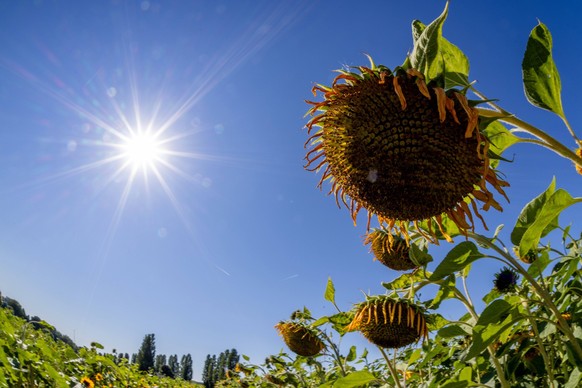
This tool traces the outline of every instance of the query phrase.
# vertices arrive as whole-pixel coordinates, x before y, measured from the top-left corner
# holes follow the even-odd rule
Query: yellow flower
[[[582,145],[577,149],[576,154],[578,157],[582,158]],[[578,173],[582,175],[582,167],[578,165],[576,165],[576,169]]]
[[[437,226],[445,237],[449,237],[443,230],[443,216],[450,218],[463,234],[474,229],[473,215],[483,220],[476,207],[479,201],[485,211],[492,207],[503,210],[489,190],[488,184],[505,197],[503,187],[508,186],[491,167],[488,154],[489,140],[479,132],[479,113],[470,105],[463,92],[427,85],[422,74],[414,69],[391,71],[384,66],[376,66],[371,60],[371,68],[358,66],[359,73],[341,71],[330,87],[316,85],[313,89],[314,95],[323,94],[323,102],[306,101],[313,106],[308,112],[312,117],[307,124],[309,136],[305,146],[312,148],[307,152],[305,168],[311,171],[324,170],[318,186],[329,180],[338,205],[342,202],[350,211],[355,224],[358,212],[363,208],[368,211],[368,228],[373,215],[391,231],[394,227],[406,236],[409,223],[427,222],[426,228],[434,238]]]
[[[98,373],[94,376],[96,382],[97,381],[102,381],[103,379],[103,377],[101,373]]]
[[[83,386],[91,388],[94,388],[94,383],[91,379],[87,377],[83,377],[80,382]]]

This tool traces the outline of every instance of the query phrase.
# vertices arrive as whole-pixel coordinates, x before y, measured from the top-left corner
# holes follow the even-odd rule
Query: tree
[[[182,356],[180,369],[181,371],[181,378],[186,381],[188,381],[192,380],[193,371],[193,367],[192,358],[190,354],[189,354]]]
[[[239,361],[239,355],[235,348],[220,353],[218,358],[214,355],[207,355],[202,375],[203,383],[206,388],[213,388],[217,382],[226,378],[226,371],[235,369],[236,365]]]
[[[168,365],[174,376],[178,376],[179,374],[180,369],[177,355],[170,355],[168,359]]]
[[[240,357],[236,349],[232,348],[230,351],[226,366],[228,370],[234,370],[237,364],[239,363]]]
[[[28,316],[27,316],[25,311],[21,304],[16,300],[8,297],[3,297],[3,300],[2,307],[5,307],[10,308],[15,316],[22,318],[28,321]]]
[[[163,365],[161,368],[161,373],[162,375],[173,379],[175,376],[171,369],[168,365]]]
[[[161,373],[161,367],[167,363],[166,356],[167,355],[156,355],[155,360],[155,364],[154,368],[155,372],[160,373]]]
[[[213,388],[214,386],[214,372],[215,356],[213,356],[214,358],[214,363],[209,353],[206,358],[204,366],[202,375],[203,385],[207,388]]]
[[[139,370],[143,371],[147,371],[154,368],[155,362],[155,334],[147,334],[144,338],[141,346],[136,357],[136,361],[138,365]]]

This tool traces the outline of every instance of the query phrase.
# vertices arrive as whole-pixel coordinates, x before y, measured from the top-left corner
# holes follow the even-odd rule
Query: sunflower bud
[[[275,327],[284,340],[289,349],[299,355],[308,357],[317,355],[318,354],[325,349],[325,345],[318,336],[316,331],[303,324],[296,322],[291,322],[280,322]]]
[[[358,212],[363,208],[368,211],[368,226],[372,215],[376,215],[379,221],[393,227],[398,224],[403,230],[408,223],[427,220],[429,227],[439,227],[442,231],[442,215],[448,216],[463,232],[474,229],[473,213],[483,221],[477,210],[477,201],[482,202],[484,211],[491,207],[502,210],[487,187],[487,183],[505,196],[502,188],[507,185],[490,166],[487,151],[490,143],[478,130],[479,116],[477,110],[470,105],[462,92],[427,86],[421,73],[413,69],[392,73],[385,66],[359,67],[359,73],[341,71],[330,87],[316,85],[313,89],[314,95],[323,94],[323,102],[308,102],[313,107],[307,112],[313,116],[307,125],[310,136],[306,144],[312,147],[306,154],[306,169],[313,171],[324,170],[318,187],[327,179],[331,184],[331,193],[349,209],[355,224]],[[315,126],[320,128],[312,135]]]
[[[514,270],[507,267],[503,267],[496,275],[495,273],[494,285],[495,289],[501,293],[509,293],[515,290],[518,278],[518,274]]]
[[[406,300],[395,300],[387,296],[376,296],[356,306],[356,310],[354,318],[347,328],[348,331],[359,331],[371,342],[379,346],[389,348],[400,348],[416,342],[422,337],[428,337],[428,330],[425,316],[420,307],[414,305]]]

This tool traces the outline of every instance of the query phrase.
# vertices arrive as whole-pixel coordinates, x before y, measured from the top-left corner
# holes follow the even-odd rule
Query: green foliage
[[[564,118],[564,114],[561,99],[561,83],[558,71],[552,57],[552,38],[548,28],[541,22],[531,31],[522,64],[523,81],[526,97],[532,105],[551,111]]]
[[[38,321],[28,321],[14,315],[11,309],[0,308],[0,387],[72,387],[86,379],[90,380],[98,387],[118,386],[129,387],[191,387],[193,384],[179,380],[173,380],[150,373],[139,371],[137,364],[128,364],[129,355],[100,354],[101,346],[94,341],[91,347],[73,348],[66,342],[53,337],[54,329],[49,325],[35,326]]]

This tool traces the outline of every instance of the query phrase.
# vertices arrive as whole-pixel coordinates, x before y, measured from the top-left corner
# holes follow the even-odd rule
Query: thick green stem
[[[382,347],[378,346],[378,348],[386,362],[388,367],[397,387],[402,388],[402,386],[400,383],[400,381],[396,371],[392,363],[392,362],[387,355]]]
[[[522,302],[524,306],[528,312],[529,317],[528,318],[531,324],[535,337],[537,343],[545,363],[547,373],[548,373],[549,386],[552,388],[554,387],[554,380],[553,369],[551,361],[545,349],[545,347],[539,334],[539,331],[536,323],[529,308],[528,301],[522,298]]]
[[[472,232],[468,232],[468,236],[483,245],[496,251],[506,259],[532,286],[544,304],[555,316],[558,321],[558,326],[563,333],[567,337],[578,356],[582,359],[582,348],[565,319],[564,319],[556,306],[547,290],[540,285],[520,264],[515,258],[494,244],[488,239],[483,236]]]
[[[492,345],[488,345],[487,348],[490,355],[490,359],[494,366],[500,383],[503,388],[508,388],[511,386],[508,382],[505,377],[505,373],[499,361],[495,356],[495,352]],[[465,296],[454,286],[453,291],[457,299],[461,301],[465,306],[467,310],[473,318],[477,322],[479,317],[475,310],[473,306]]]
[[[553,151],[563,157],[570,160],[579,167],[582,168],[582,157],[580,157],[574,152],[554,138],[538,128],[528,123],[523,121],[512,115],[508,116],[507,113],[494,111],[489,109],[477,108],[480,116],[494,118],[515,126],[518,131],[522,131],[530,134],[543,141],[543,142],[537,144]]]

